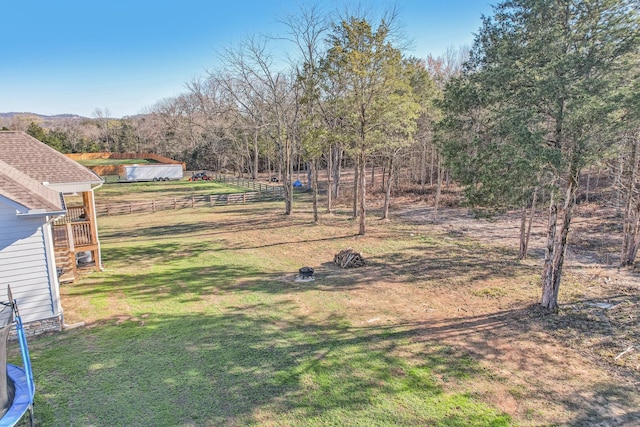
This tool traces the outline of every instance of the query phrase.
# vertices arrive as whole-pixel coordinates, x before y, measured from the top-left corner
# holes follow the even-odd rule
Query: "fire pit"
[[[314,273],[314,269],[311,267],[306,267],[306,266],[299,269],[299,273],[296,277],[295,281],[298,282],[304,282],[311,281],[315,280]]]

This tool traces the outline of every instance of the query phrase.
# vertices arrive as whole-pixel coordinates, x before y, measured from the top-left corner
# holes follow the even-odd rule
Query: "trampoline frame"
[[[11,308],[13,312],[14,319],[13,321],[19,343],[23,363],[23,367],[17,366],[7,363],[7,378],[13,382],[15,389],[15,394],[11,405],[5,414],[0,419],[0,427],[13,427],[20,421],[28,410],[29,416],[30,427],[34,426],[33,410],[35,391],[35,385],[33,377],[30,357],[25,333],[21,317],[20,316],[17,303],[13,298],[10,288],[8,287],[9,303],[0,303]]]

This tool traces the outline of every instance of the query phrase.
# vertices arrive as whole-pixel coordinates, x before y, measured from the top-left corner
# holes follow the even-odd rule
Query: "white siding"
[[[52,293],[57,293],[57,281],[51,277],[51,271],[55,271],[55,266],[49,264],[46,250],[47,246],[44,234],[46,229],[46,218],[17,217],[15,207],[0,201],[0,301],[7,301],[7,285],[10,285],[14,297],[19,304],[20,312],[24,322],[30,322],[50,318],[60,314]]]

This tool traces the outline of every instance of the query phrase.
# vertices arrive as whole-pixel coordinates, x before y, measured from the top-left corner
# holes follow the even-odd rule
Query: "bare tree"
[[[278,153],[279,168],[282,172],[282,178],[285,200],[285,214],[291,215],[293,207],[293,188],[292,183],[293,167],[292,158],[294,143],[294,135],[286,131],[292,129],[292,124],[296,119],[297,104],[293,95],[294,90],[293,79],[282,72],[275,69],[273,58],[268,51],[265,39],[249,38],[237,46],[226,49],[223,56],[227,77],[219,81],[227,85],[229,92],[242,109],[261,122],[268,136],[274,143]]]
[[[113,140],[110,137],[110,131],[109,126],[110,114],[111,114],[108,108],[103,108],[105,109],[97,108],[93,111],[92,115],[98,128],[100,131],[100,137],[102,144],[103,149],[108,152],[112,151],[112,144]]]
[[[300,88],[300,98],[296,102],[304,105],[303,111],[304,117],[301,122],[301,144],[302,156],[308,162],[313,199],[313,213],[314,221],[318,222],[318,162],[324,151],[327,140],[322,124],[320,96],[320,80],[319,65],[320,59],[324,53],[322,49],[324,36],[330,27],[326,17],[317,6],[300,7],[299,14],[286,16],[280,20],[287,28],[286,39],[290,41],[296,46],[299,57],[295,59],[292,65],[296,72],[296,80]]]

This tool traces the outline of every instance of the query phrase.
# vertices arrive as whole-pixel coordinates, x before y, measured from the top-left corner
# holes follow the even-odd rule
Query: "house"
[[[63,325],[63,313],[60,301],[60,281],[73,281],[80,268],[100,269],[102,264],[98,234],[93,190],[104,182],[101,178],[81,165],[25,133],[16,131],[0,131],[0,301],[7,301],[7,285],[11,286],[13,296],[19,302],[22,317],[32,333],[61,329]]]

